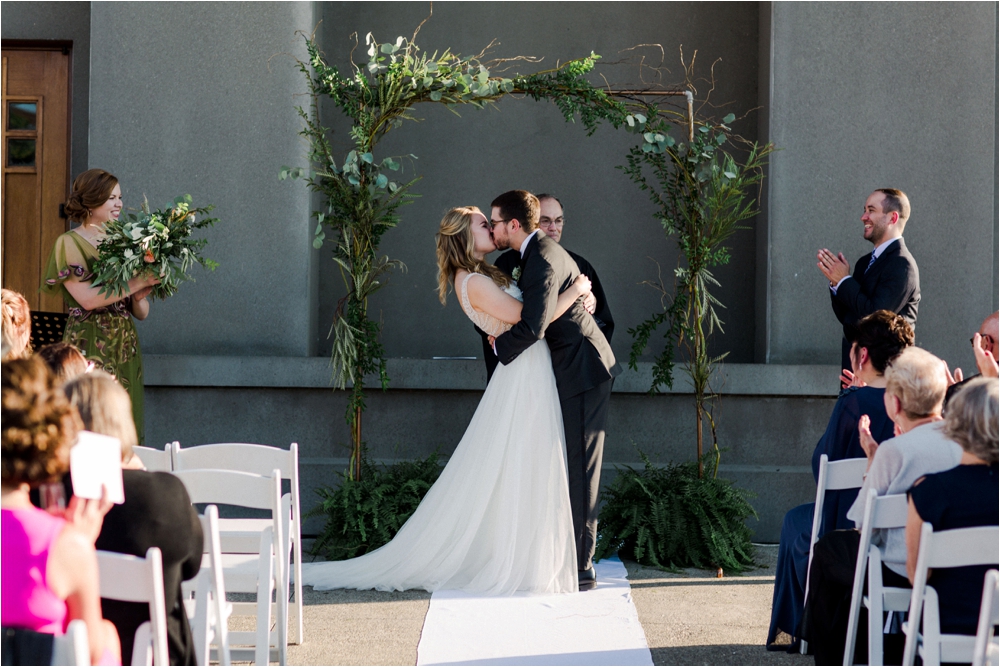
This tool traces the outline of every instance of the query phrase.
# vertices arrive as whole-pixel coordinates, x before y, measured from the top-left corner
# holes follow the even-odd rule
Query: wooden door
[[[5,44],[2,53],[2,199],[2,254],[2,286],[24,294],[32,310],[61,312],[65,309],[61,297],[41,294],[39,290],[46,262],[57,237],[68,229],[60,207],[69,195],[70,54],[68,49],[61,45],[51,49],[43,47],[11,48]]]

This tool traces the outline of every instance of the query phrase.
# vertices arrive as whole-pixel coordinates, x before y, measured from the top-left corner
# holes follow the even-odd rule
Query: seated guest
[[[31,320],[29,305],[22,295],[12,290],[2,289],[2,334],[2,360],[23,358],[31,354],[30,346]]]
[[[844,390],[838,399],[825,432],[816,446],[813,456],[813,472],[817,480],[820,458],[825,453],[831,461],[866,457],[859,438],[858,423],[863,414],[869,417],[871,434],[878,443],[892,437],[894,427],[885,410],[885,368],[902,350],[913,344],[913,331],[905,319],[888,311],[878,311],[861,319],[854,331],[850,355],[856,384]],[[797,650],[797,630],[801,618],[813,518],[814,502],[791,509],[784,518],[780,539],[770,627],[767,639],[768,650]],[[846,513],[857,496],[857,490],[826,492],[820,534],[836,529],[848,527]]]
[[[928,475],[916,482],[909,492],[909,514],[905,531],[907,550],[907,573],[911,583],[914,577],[923,521],[931,523],[935,532],[977,526],[996,526],[1000,521],[1000,487],[998,475],[998,400],[1000,389],[996,378],[978,378],[971,381],[953,398],[944,425],[945,434],[957,442],[963,450],[960,464],[950,470]],[[985,573],[998,564],[978,566],[933,569],[926,582],[938,592],[941,632],[971,635],[976,633]]]
[[[946,408],[952,396],[963,387],[965,382],[980,376],[997,377],[996,367],[1000,354],[1000,312],[994,312],[983,321],[978,331],[970,340],[978,372],[968,378],[963,379],[963,374],[960,368],[956,368],[953,377],[949,379],[953,382],[948,390],[945,401]]]
[[[862,523],[869,490],[874,488],[879,496],[905,493],[920,476],[949,469],[959,464],[962,449],[944,433],[941,410],[947,384],[947,372],[943,361],[922,349],[911,347],[903,351],[886,370],[885,408],[899,435],[879,445],[870,433],[869,418],[862,415],[859,424],[860,442],[868,457],[868,470],[857,498],[846,516],[860,529]],[[827,533],[815,544],[803,633],[816,657],[817,664],[832,664],[842,659],[846,635],[849,607],[861,535],[857,530],[838,530]],[[874,531],[872,541],[881,551],[883,584],[894,587],[909,587],[906,578],[906,549],[904,528]],[[867,634],[862,630],[858,634],[854,652],[863,663],[867,654]],[[902,636],[885,643],[887,656],[902,649]],[[859,628],[866,628],[867,610],[862,609]]]
[[[44,363],[36,359],[3,361],[2,370],[2,610],[2,626],[62,635],[71,620],[81,619],[86,623],[92,664],[120,664],[120,648],[115,628],[101,617],[97,563],[94,542],[110,502],[72,499],[68,510],[60,517],[32,506],[29,499],[30,488],[59,478],[68,468],[70,446],[81,426],[76,412],[68,403]]]
[[[52,372],[56,375],[60,382],[65,382],[79,375],[86,373],[92,366],[74,345],[64,342],[60,342],[41,347],[36,354],[44,361]]]
[[[181,582],[197,576],[202,560],[203,536],[200,521],[182,482],[170,473],[145,471],[133,450],[137,442],[129,395],[111,376],[101,371],[94,371],[75,378],[64,385],[65,394],[77,408],[85,426],[90,431],[118,438],[122,446],[124,504],[114,506],[108,513],[96,542],[97,549],[144,557],[150,547],[158,547],[162,552],[170,663],[176,665],[194,665],[196,658],[192,635],[183,604]],[[103,614],[117,627],[126,661],[131,659],[136,628],[149,619],[148,605],[102,599]]]

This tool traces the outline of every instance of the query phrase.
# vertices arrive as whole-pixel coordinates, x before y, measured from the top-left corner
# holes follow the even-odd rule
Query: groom
[[[492,342],[500,362],[506,366],[531,345],[544,338],[549,346],[561,405],[566,439],[569,489],[578,561],[580,590],[589,590],[597,584],[592,560],[596,543],[600,479],[606,422],[613,378],[621,372],[609,345],[594,319],[579,300],[556,321],[549,323],[554,314],[558,295],[569,287],[580,273],[578,266],[560,245],[539,232],[539,200],[526,190],[504,192],[492,202],[491,220],[494,241],[498,249],[517,248],[522,258],[514,276],[523,294],[521,321]]]

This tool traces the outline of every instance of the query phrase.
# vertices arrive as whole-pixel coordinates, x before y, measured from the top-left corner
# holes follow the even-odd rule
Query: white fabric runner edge
[[[632,598],[626,569],[618,558],[601,560],[596,566],[598,585],[594,590],[574,594],[554,595],[515,594],[509,597],[482,597],[455,591],[439,591],[432,595],[418,647],[417,665],[652,665],[652,658]]]

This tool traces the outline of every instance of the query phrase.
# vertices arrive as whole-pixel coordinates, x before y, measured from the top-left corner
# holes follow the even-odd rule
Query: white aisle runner
[[[596,563],[598,585],[595,589],[577,594],[551,595],[520,594],[510,597],[479,597],[455,591],[436,592],[432,596],[418,648],[417,665],[652,665],[651,655],[631,595],[625,566],[615,557]]]

